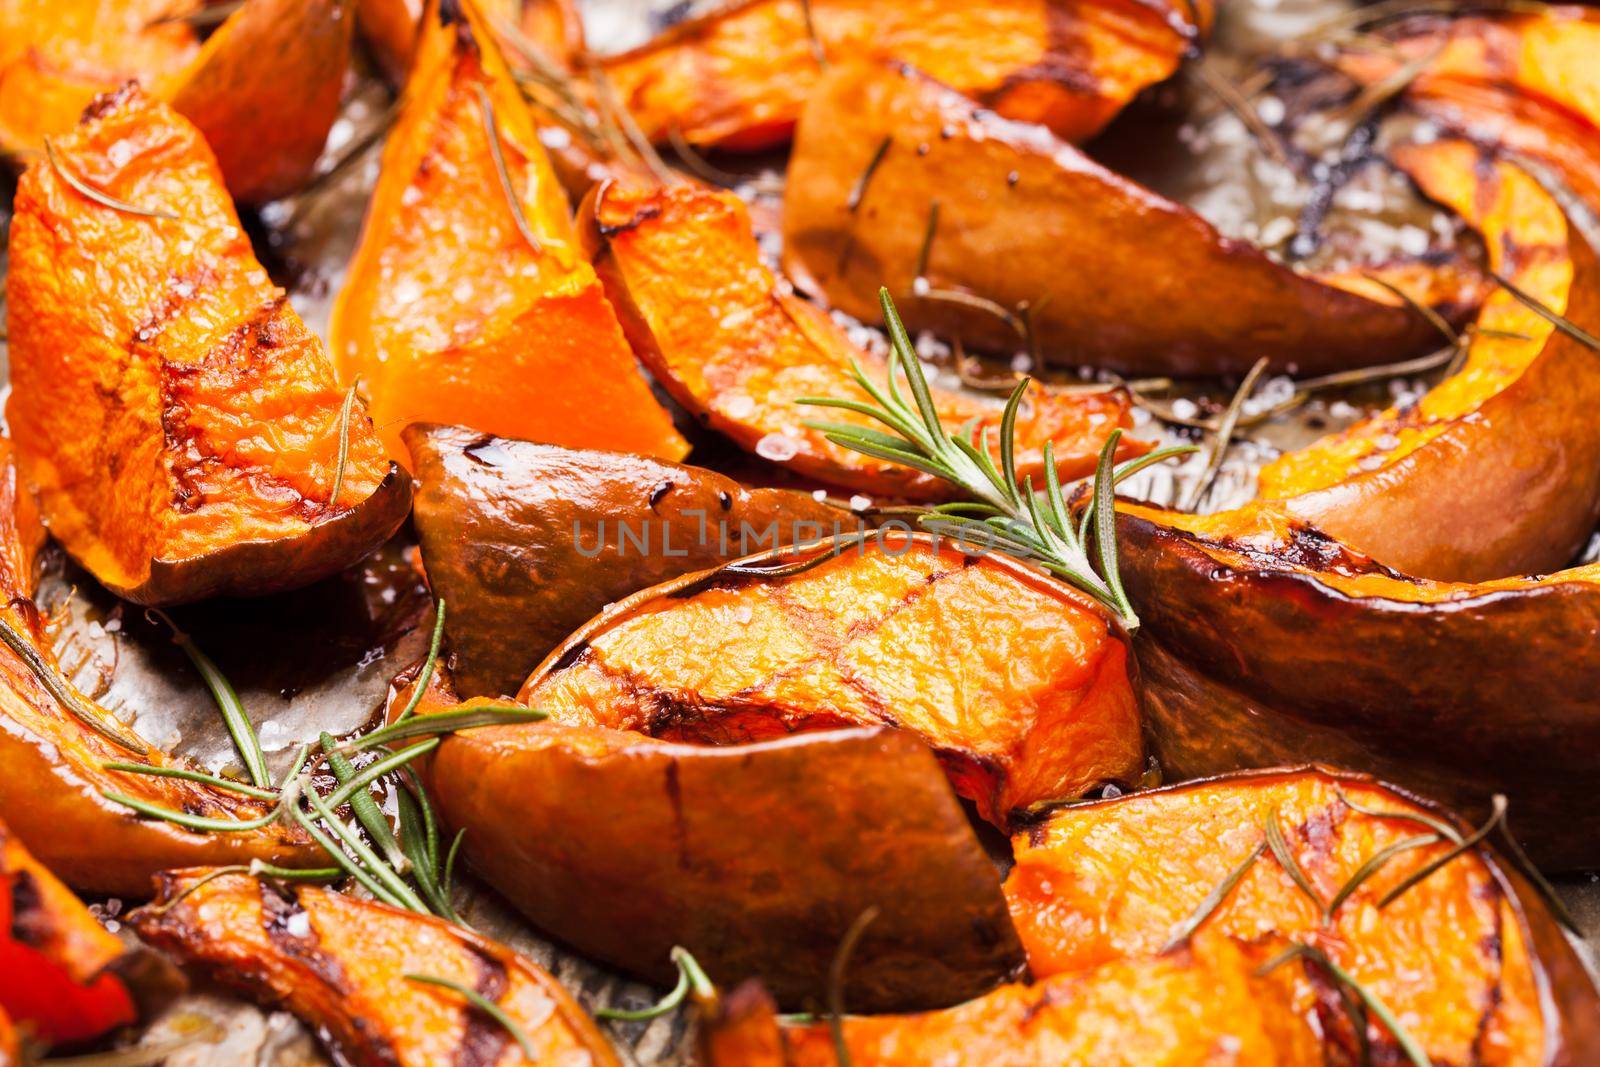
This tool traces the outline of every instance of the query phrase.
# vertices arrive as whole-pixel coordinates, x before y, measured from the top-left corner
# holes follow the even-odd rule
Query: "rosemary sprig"
[[[61,675],[32,642],[11,624],[10,620],[0,614],[0,640],[16,655],[63,710],[89,729],[122,748],[141,755],[148,751],[148,746],[136,735],[121,728],[109,715],[90,705]]]
[[[941,209],[940,201],[935,199],[930,202],[924,234],[914,266],[913,279],[925,279],[932,248],[937,232]]]
[[[89,185],[76,175],[61,162],[50,139],[45,138],[43,143],[47,159],[53,171],[73,190],[100,206],[122,213],[141,217],[179,221],[178,215],[160,210],[143,208],[111,196]]]
[[[1455,844],[1462,842],[1462,836],[1456,828],[1443,820],[1421,811],[1398,811],[1379,809],[1364,805],[1348,795],[1342,788],[1335,786],[1335,794],[1344,805],[1354,811],[1370,817],[1399,820],[1423,826]]]
[[[852,1060],[844,1034],[845,1003],[844,992],[845,978],[851,956],[867,929],[880,913],[878,907],[873,905],[861,912],[846,930],[830,963],[827,994],[829,1012],[828,1022],[838,1067],[851,1067]]]
[[[1431,1061],[1416,1039],[1412,1037],[1389,1008],[1323,952],[1311,946],[1297,943],[1291,945],[1259,968],[1256,973],[1263,977],[1294,958],[1308,959],[1328,974],[1343,988],[1355,994],[1366,1008],[1383,1023],[1414,1067],[1432,1067]]]
[[[420,704],[431,681],[441,649],[445,623],[446,603],[442,597],[436,600],[436,613],[428,652],[415,683],[412,695],[395,721],[403,722],[410,718]]]
[[[157,608],[150,608],[148,613],[162,622],[171,630],[173,642],[184,651],[210,691],[253,785],[259,788],[269,788],[272,784],[264,753],[255,729],[231,683],[218,667],[166,613]]]
[[[529,246],[536,254],[542,252],[542,245],[534,233],[527,219],[507,166],[501,136],[492,101],[487,90],[481,83],[476,88],[492,159],[499,183],[517,229]]]
[[[286,818],[300,827],[336,864],[336,871],[356,880],[379,900],[399,908],[438,915],[459,923],[449,899],[456,853],[463,838],[458,833],[441,867],[437,826],[431,803],[409,764],[439,746],[439,735],[475,726],[542,720],[546,715],[526,708],[489,707],[422,717],[337,744],[327,733],[319,741],[322,757],[341,783],[325,798],[316,792],[307,765],[313,748],[301,746],[279,790],[262,789],[187,769],[145,767],[139,764],[107,764],[109,769],[185,779],[277,802],[269,812],[249,820],[202,817],[105,790],[102,796],[137,813],[205,833],[232,833],[260,829]],[[391,775],[398,775],[399,838],[367,791],[376,782]],[[358,831],[337,818],[336,808],[349,802],[373,848]],[[351,752],[377,752],[380,758],[358,770],[345,756]],[[428,740],[395,753],[384,742],[422,736]]]
[[[1531,294],[1523,290],[1502,274],[1491,271],[1490,274],[1494,281],[1520,302],[1560,330],[1591,349],[1600,352],[1600,339],[1581,327],[1565,316],[1553,310]]]
[[[920,523],[929,530],[955,534],[1034,562],[1111,609],[1130,633],[1138,628],[1138,618],[1122,587],[1116,564],[1113,487],[1123,479],[1152,464],[1194,450],[1191,445],[1161,449],[1118,466],[1113,461],[1121,431],[1111,432],[1101,453],[1089,504],[1079,521],[1072,521],[1060,486],[1051,442],[1042,449],[1046,487],[1042,494],[1016,471],[1015,423],[1029,380],[1020,381],[1006,403],[998,432],[999,466],[991,454],[989,432],[971,421],[954,435],[943,427],[927,381],[887,288],[879,293],[890,343],[886,387],[880,387],[854,362],[851,377],[873,402],[841,398],[801,398],[798,403],[853,412],[881,423],[893,433],[846,423],[807,422],[836,445],[932,475],[962,490],[971,500],[935,506],[917,514]],[[1088,533],[1092,528],[1099,571],[1091,560]],[[911,399],[898,383],[902,374]]]
[[[357,389],[357,383],[353,381],[347,390],[340,411],[338,423],[338,445],[336,470],[329,498],[329,507],[337,506],[340,495],[347,465],[349,461],[350,437],[350,425]]]
[[[699,963],[689,951],[681,946],[675,946],[671,951],[671,958],[678,970],[678,979],[673,989],[654,1005],[640,1009],[597,1008],[593,1013],[597,1018],[619,1021],[642,1021],[651,1020],[670,1013],[680,1006],[692,990],[698,999],[706,1000],[715,996],[715,988]]]
[[[892,144],[892,137],[886,135],[882,138],[869,160],[866,166],[853,185],[847,197],[846,207],[849,213],[854,214],[859,208],[870,184],[871,180]]]
[[[497,1004],[470,988],[448,979],[422,974],[411,973],[403,976],[407,981],[444,988],[458,994],[473,1007],[487,1015],[500,1025],[517,1043],[526,1059],[532,1062],[538,1060],[532,1041],[519,1023]]]

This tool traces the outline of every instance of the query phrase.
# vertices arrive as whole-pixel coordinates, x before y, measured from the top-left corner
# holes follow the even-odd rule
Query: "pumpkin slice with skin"
[[[1006,352],[1025,346],[1020,308],[1029,307],[1027,327],[1045,354],[1129,372],[1190,376],[1241,373],[1265,355],[1276,368],[1321,373],[1416,355],[1437,344],[1437,331],[1419,314],[1369,283],[1365,294],[1276,262],[1247,242],[1225,238],[1195,213],[1122,178],[1038,127],[1009,121],[907,66],[860,62],[836,64],[811,93],[791,155],[784,202],[784,268],[800,287],[862,321],[881,322],[878,288],[890,286],[906,324]],[[1459,262],[1429,268],[1429,291],[1412,294],[1455,318],[1481,297],[1478,273]],[[1227,299],[1196,301],[1197,286]],[[1152,249],[1160,249],[1159,269],[1151,269]]]
[[[339,111],[345,74],[350,61],[353,19],[346,0],[250,0],[208,38],[196,59],[159,90],[173,107],[197,126],[217,158],[230,193],[241,203],[263,203],[294,192],[312,175]]]
[[[1195,776],[1276,763],[1326,759],[1378,773],[1477,816],[1495,791],[1510,796],[1517,836],[1539,862],[1558,868],[1600,863],[1600,820],[1581,799],[1600,786],[1588,754],[1600,741],[1592,696],[1600,679],[1586,650],[1600,631],[1596,567],[1557,571],[1587,539],[1600,505],[1600,428],[1591,415],[1600,401],[1600,355],[1500,291],[1485,304],[1479,323],[1507,334],[1477,333],[1464,368],[1409,408],[1387,412],[1263,469],[1263,499],[1238,510],[1198,518],[1130,504],[1119,509],[1122,577],[1143,621],[1139,651],[1153,743],[1169,775]],[[1426,189],[1483,227],[1492,262],[1521,288],[1590,332],[1600,329],[1600,262],[1528,175],[1458,141],[1408,148],[1402,158]]]
[[[861,491],[920,499],[941,499],[952,490],[936,478],[842,448],[805,423],[815,421],[874,423],[853,413],[799,405],[803,396],[871,400],[849,374],[854,360],[881,384],[887,376],[884,361],[857,348],[829,314],[799,298],[764,267],[745,205],[733,194],[688,184],[665,186],[620,180],[597,185],[580,210],[583,237],[636,352],[674,399],[741,446],[813,478]],[[1117,391],[1063,392],[1035,383],[1016,423],[1018,474],[1042,481],[1042,444],[1053,441],[1058,470],[1064,480],[1088,475],[1110,431],[1131,424],[1127,395]],[[935,389],[935,405],[945,426],[954,428],[972,420],[997,430],[1001,413],[999,405],[948,390]],[[1119,456],[1140,455],[1149,445],[1125,439]]]
[[[999,827],[1039,802],[1071,798],[1101,783],[1135,781],[1144,770],[1138,713],[1129,682],[1125,638],[1104,612],[1069,587],[1003,555],[969,555],[956,543],[884,529],[826,558],[824,549],[798,551],[796,561],[816,564],[795,574],[742,564],[682,579],[630,597],[572,636],[525,682],[517,700],[564,723],[638,731],[664,739],[704,744],[734,744],[806,730],[876,724],[895,725],[923,739],[938,753],[959,793],[973,802],[982,816]]]
[[[395,531],[410,507],[409,478],[385,457],[363,409],[338,388],[326,354],[255,260],[211,154],[192,124],[131,86],[97,102],[79,128],[56,146],[57,165],[39,162],[20,181],[10,239],[8,298],[12,390],[7,410],[24,479],[39,490],[45,522],[64,547],[109,589],[139,603],[169,604],[225,594],[258,594],[305,585],[353,563]]]
[[[271,1006],[288,1008],[319,1034],[341,1062],[366,1067],[455,1063],[621,1065],[607,1040],[570,995],[546,971],[502,945],[444,921],[312,886],[286,891],[248,876],[195,869],[164,874],[157,902],[129,916],[141,936],[215,982]],[[406,979],[413,974],[446,980],[476,991],[510,1017],[531,1044],[531,1056],[524,1052],[511,1031],[453,990]]]
[[[280,825],[223,834],[198,833],[160,821],[143,819],[104,794],[119,794],[173,811],[213,818],[256,819],[268,810],[255,800],[186,780],[106,769],[106,763],[144,763],[157,768],[180,768],[187,764],[150,747],[110,714],[77,691],[58,667],[42,617],[33,601],[35,561],[45,535],[31,497],[19,485],[10,441],[0,436],[0,593],[6,605],[0,612],[0,624],[8,632],[0,656],[0,820],[46,864],[79,891],[137,897],[150,893],[152,874],[170,866],[262,860],[283,866],[314,866],[324,857],[302,832]]]
[[[1029,985],[1009,985],[959,1007],[922,1015],[848,1016],[839,1023],[849,1060],[841,1060],[828,1022],[780,1023],[771,1000],[756,982],[742,985],[715,1005],[699,1036],[705,1067],[893,1067],[1032,1067],[1039,1064],[1092,1064],[1103,1067],[1319,1067],[1325,1062],[1311,1029],[1293,1007],[1289,979],[1294,968],[1285,967],[1263,978],[1253,973],[1267,958],[1260,947],[1241,948],[1225,938],[1208,934],[1177,953],[1125,962],[1118,961]]]
[[[747,0],[681,23],[639,48],[604,60],[604,69],[647,136],[662,142],[675,130],[691,144],[752,151],[784,144],[826,64],[861,55],[885,56],[913,63],[998,113],[1025,122],[1043,123],[1070,140],[1083,140],[1099,131],[1138,91],[1169,76],[1212,23],[1211,3],[1134,3],[1117,0],[1001,0],[980,6],[925,0]]]
[[[469,697],[513,693],[549,652],[602,609],[643,588],[767,547],[811,542],[858,529],[856,517],[798,490],[748,489],[714,472],[625,454],[563,448],[498,437],[459,427],[413,425],[404,432],[417,480],[414,520],[431,589],[447,604],[446,629],[456,690]]]
[[[883,911],[878,946],[851,961],[850,1004],[863,1010],[901,1010],[958,1004],[1012,975],[1015,962],[1008,926],[991,911],[992,866],[981,854],[950,787],[998,823],[1039,800],[1072,797],[1105,780],[1132,781],[1144,771],[1140,728],[1121,633],[1080,595],[1016,562],[886,530],[835,557],[822,549],[769,553],[643,591],[613,607],[553,652],[517,697],[552,716],[542,725],[465,731],[443,740],[428,770],[445,821],[466,830],[465,855],[473,868],[535,923],[590,955],[660,980],[673,939],[729,980],[760,976],[787,1006],[823,996],[838,941],[867,906]]]
[[[1007,897],[1035,976],[1044,981],[1182,946],[1197,916],[1197,938],[1221,934],[1253,942],[1286,939],[1321,951],[1401,1020],[1405,1032],[1434,1064],[1491,1063],[1507,1067],[1572,1067],[1587,1062],[1600,1038],[1600,1001],[1592,981],[1536,889],[1484,843],[1452,856],[1455,842],[1473,831],[1446,812],[1363,776],[1312,767],[1248,772],[1061,809],[1014,838],[1016,862],[1006,882]],[[1321,1016],[1319,1031],[1329,1036],[1331,1063],[1359,1056],[1359,1040],[1326,975],[1313,964],[1296,983],[1295,1007]],[[1373,1062],[1407,1062],[1394,1033],[1368,1015]],[[1211,895],[1241,870],[1236,882],[1209,911]],[[1266,840],[1275,820],[1285,859]],[[1325,919],[1327,908],[1354,880],[1355,886]]]
[[[345,72],[349,64],[352,22],[344,0],[251,0],[230,16],[202,45],[183,16],[201,6],[185,0],[141,0],[133,4],[78,0],[65,4],[42,4],[27,0],[0,14],[0,30],[15,43],[0,52],[0,148],[32,156],[42,151],[45,138],[67,134],[94,98],[136,80],[197,125],[218,158],[230,192],[242,203],[261,203],[293,192],[311,176],[338,111]]]
[[[526,108],[477,9],[470,3],[429,9],[402,114],[386,143],[380,177],[346,284],[335,305],[329,334],[344,380],[359,382],[392,456],[407,458],[400,432],[412,421],[446,422],[552,444],[608,448],[676,460],[688,451],[639,373],[601,285],[577,248],[566,203]],[[503,159],[510,190],[502,182],[495,152]]]
[[[535,925],[587,956],[666,987],[675,979],[668,953],[675,944],[687,947],[710,972],[734,980],[759,977],[783,1004],[799,1011],[828,995],[830,965],[841,939],[864,910],[877,909],[872,938],[854,954],[844,987],[851,1007],[863,1010],[938,1008],[979,995],[1019,973],[1023,959],[999,890],[996,870],[928,747],[907,732],[884,727],[825,730],[731,745],[663,742],[636,732],[547,721],[525,727],[475,729],[452,735],[428,758],[433,797],[446,824],[464,829],[463,860]],[[424,701],[422,713],[443,709]]]
[[[47,1048],[80,1044],[157,1014],[183,987],[182,977],[161,956],[142,948],[130,948],[100,924],[81,901],[0,824],[0,1017],[27,1031],[30,1042]]]

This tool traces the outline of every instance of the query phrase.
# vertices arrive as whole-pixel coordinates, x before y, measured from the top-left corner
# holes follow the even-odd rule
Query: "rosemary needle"
[[[845,999],[844,994],[845,977],[851,956],[867,929],[881,914],[876,906],[869,906],[856,917],[842,937],[829,968],[828,987],[829,1026],[839,1067],[850,1067],[852,1061],[844,1034]]]
[[[495,114],[493,103],[486,88],[481,83],[476,88],[493,163],[501,188],[517,229],[535,253],[542,252],[542,245],[533,232],[524,212],[523,205],[516,192],[505,158],[500,129]]]
[[[442,597],[436,601],[436,612],[429,650],[415,683],[412,695],[401,712],[396,718],[396,722],[404,722],[412,716],[422,700],[433,675],[442,644],[445,623],[446,603]]]
[[[459,995],[473,1007],[489,1016],[503,1028],[518,1044],[524,1056],[531,1062],[537,1060],[537,1055],[528,1034],[523,1029],[503,1008],[474,990],[452,980],[423,974],[410,973],[403,976],[407,981],[445,988]]]
[[[47,158],[53,171],[72,189],[93,202],[115,211],[140,217],[179,221],[178,215],[160,210],[143,208],[111,196],[89,185],[76,175],[61,162],[50,139],[46,137],[43,142]]]
[[[654,1019],[670,1013],[680,1006],[692,990],[698,998],[705,999],[714,995],[714,987],[694,956],[681,946],[675,946],[671,951],[671,958],[678,970],[678,979],[673,989],[654,1005],[636,1010],[609,1008],[597,1008],[594,1013],[597,1018],[619,1021],[642,1021]]]
[[[272,784],[264,753],[254,727],[232,685],[220,669],[166,613],[157,608],[149,608],[149,613],[162,622],[171,630],[174,642],[184,651],[210,691],[253,785],[259,788],[268,788]]]
[[[357,388],[357,382],[352,382],[345,394],[339,415],[338,426],[338,445],[336,470],[329,498],[329,506],[334,508],[338,503],[349,459],[350,439],[350,425]]]

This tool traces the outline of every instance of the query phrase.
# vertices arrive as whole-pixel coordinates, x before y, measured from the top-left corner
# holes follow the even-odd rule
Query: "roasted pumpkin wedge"
[[[1591,416],[1600,399],[1600,354],[1500,291],[1486,303],[1464,369],[1407,409],[1386,412],[1263,470],[1263,499],[1236,511],[1198,517],[1127,505],[1120,520],[1124,583],[1144,622],[1139,650],[1153,743],[1168,774],[1191,776],[1275,763],[1323,759],[1374,771],[1475,814],[1496,790],[1510,796],[1517,834],[1539,861],[1559,867],[1595,863],[1599,823],[1577,799],[1600,785],[1587,754],[1600,740],[1592,695],[1600,678],[1585,650],[1600,631],[1600,592],[1594,567],[1549,573],[1574,556],[1594,526],[1600,499],[1600,429]],[[1551,200],[1525,173],[1458,141],[1410,148],[1402,158],[1429,191],[1483,227],[1492,263],[1526,294],[1592,332],[1600,328],[1600,265]],[[1413,575],[1468,579],[1431,582]]]
[[[526,682],[517,698],[562,722],[637,731],[665,739],[710,744],[731,744],[821,728],[884,724],[907,730],[934,748],[958,792],[998,827],[1040,802],[1077,797],[1096,784],[1137,781],[1145,764],[1123,633],[1092,603],[1063,584],[1003,555],[969,555],[956,544],[885,528],[846,547],[780,553],[770,570],[752,560],[670,582],[631,596],[567,639]]]
[[[852,514],[796,491],[746,488],[717,473],[625,454],[567,449],[504,438],[457,427],[412,425],[405,434],[418,484],[414,520],[431,589],[448,604],[446,627],[456,688],[467,697],[514,693],[550,651],[603,608],[643,588],[768,547],[807,543],[858,529],[859,521]]]
[[[81,1044],[154,1014],[183,987],[180,975],[157,954],[129,947],[100,924],[79,899],[0,824],[0,1017],[26,1032],[31,1045],[48,1047]],[[0,1057],[6,1044],[0,1039]]]
[[[959,1007],[921,1015],[849,1016],[839,1022],[845,1056],[828,1022],[781,1025],[771,1000],[756,983],[745,984],[717,1003],[699,1038],[705,1067],[913,1067],[933,1063],[946,1067],[1034,1067],[1041,1064],[1092,1064],[1101,1067],[1320,1067],[1325,1063],[1310,1026],[1294,1011],[1288,968],[1261,977],[1254,973],[1266,957],[1259,948],[1237,946],[1226,938],[1209,934],[1171,954],[1126,962],[1118,961],[1029,985],[1009,985]]]
[[[1225,238],[1195,213],[1122,178],[1039,128],[1011,122],[905,65],[838,62],[810,95],[791,154],[784,203],[784,268],[797,285],[860,320],[881,323],[878,288],[890,286],[905,323],[999,351],[1023,348],[1025,330],[1047,356],[1131,372],[1195,376],[1243,372],[1264,355],[1278,368],[1318,373],[1404,358],[1437,343],[1437,332],[1422,316],[1367,282],[1367,295],[1346,288],[1350,282],[1299,273],[1246,242]],[[1457,318],[1481,297],[1478,274],[1463,263],[1447,263],[1428,270],[1431,291],[1411,294]],[[1226,299],[1196,299],[1197,285]]]
[[[485,21],[469,1],[429,8],[402,113],[385,147],[381,172],[350,274],[335,304],[330,334],[342,377],[365,393],[392,457],[407,458],[400,431],[411,421],[447,422],[552,444],[609,448],[677,460],[688,450],[639,373],[602,286],[576,246],[567,204],[521,95],[506,69]]]
[[[1319,1032],[1328,1036],[1330,1062],[1359,1062],[1364,1038],[1374,1063],[1408,1063],[1405,1041],[1435,1064],[1487,1063],[1549,1067],[1587,1063],[1600,1042],[1600,1002],[1591,979],[1535,888],[1475,833],[1441,810],[1363,776],[1311,768],[1245,773],[1061,809],[1014,839],[1016,861],[1005,887],[1035,977],[1080,974],[1084,968],[1181,948],[1198,930],[1255,942],[1281,937],[1321,954],[1349,978],[1325,966],[1309,966],[1296,985],[1296,1007],[1319,1016]],[[1399,1026],[1369,1011],[1365,1028],[1352,1031],[1339,993],[1380,1002]]]
[[[751,150],[785,143],[807,98],[825,67],[863,53],[909,61],[1004,116],[1047,125],[1069,140],[1085,139],[1101,129],[1140,89],[1165,79],[1211,25],[1212,3],[1134,3],[1121,0],[1001,0],[978,7],[927,0],[745,0],[679,24],[646,45],[605,61],[604,69],[647,135],[665,141],[674,131],[692,144]]]
[[[930,476],[846,450],[809,425],[825,413],[797,402],[806,396],[870,400],[850,374],[855,362],[881,384],[887,379],[885,362],[860,350],[828,313],[795,296],[763,266],[746,207],[735,195],[692,185],[661,186],[619,180],[598,185],[580,210],[584,239],[636,353],[675,400],[745,448],[822,481],[863,491],[924,499],[945,496],[949,488]],[[1059,392],[1035,384],[1017,424],[1017,465],[1022,476],[1039,476],[1044,443],[1053,442],[1059,472],[1064,479],[1087,475],[1111,430],[1130,424],[1127,398],[1120,392]],[[972,419],[992,428],[1000,423],[1000,407],[947,389],[934,391],[935,404],[945,425],[958,426]],[[828,411],[830,419],[868,423],[852,413]],[[1126,441],[1124,455],[1137,455],[1149,446]]]
[[[187,0],[137,0],[131,3],[76,0],[65,5],[20,0],[0,13],[0,29],[12,34],[11,45],[0,49],[0,147],[15,152],[38,153],[47,138],[67,134],[94,98],[134,79],[198,126],[219,161],[230,192],[240,202],[261,203],[293,192],[312,174],[339,108],[341,90],[350,55],[351,23],[343,0],[249,0],[201,45],[185,17],[204,5]]]
[[[609,1043],[575,1001],[546,971],[500,944],[443,921],[316,887],[283,890],[248,876],[195,869],[164,874],[157,901],[129,916],[142,938],[173,955],[206,979],[272,1006],[287,1007],[318,1033],[340,1062],[365,1067],[431,1067],[445,1063],[621,1066]],[[509,1026],[447,984],[471,990],[510,1020]]]
[[[841,939],[864,911],[878,909],[872,939],[854,955],[845,986],[851,1007],[874,1011],[940,1007],[972,998],[1017,974],[1023,962],[991,862],[929,750],[907,732],[884,728],[835,730],[722,746],[657,741],[637,733],[548,721],[523,728],[490,727],[454,734],[433,754],[430,775],[439,812],[450,825],[465,829],[463,853],[468,864],[536,925],[584,954],[666,986],[674,977],[668,954],[675,943],[689,948],[710,973],[732,980],[759,977],[784,1004],[797,1008],[817,1003],[829,992],[829,967]]]
[[[410,507],[409,478],[386,458],[360,403],[338,388],[327,355],[256,261],[223,186],[216,162],[192,124],[131,86],[97,101],[77,130],[55,144],[52,160],[34,164],[19,182],[10,239],[9,298],[11,394],[7,409],[23,476],[40,494],[43,515],[54,536],[104,585],[130,600],[164,605],[222,594],[256,594],[305,585],[353,563],[395,531]]]
[[[339,111],[345,74],[350,61],[353,20],[345,0],[249,0],[208,38],[198,56],[166,86],[155,84],[175,110],[195,124],[215,154],[229,192],[240,202],[263,203],[294,192],[312,175]]]
[[[1600,13],[1586,7],[1541,5],[1536,10],[1408,18],[1380,30],[1380,48],[1347,47],[1336,60],[1339,68],[1366,85],[1397,78],[1405,66],[1405,100],[1409,106],[1475,139],[1490,142],[1553,167],[1584,201],[1600,206],[1600,83],[1592,60],[1600,46]]]

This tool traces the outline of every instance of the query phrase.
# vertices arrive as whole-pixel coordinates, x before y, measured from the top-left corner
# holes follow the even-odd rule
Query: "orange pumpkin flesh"
[[[840,1024],[851,1067],[914,1067],[935,1062],[943,1067],[1033,1067],[1040,1064],[1094,1064],[1101,1067],[1309,1067],[1325,1063],[1311,1030],[1292,1008],[1288,979],[1293,968],[1285,967],[1262,979],[1252,972],[1266,956],[1259,948],[1241,949],[1224,937],[1203,937],[1181,951],[1156,958],[1114,962],[1029,985],[1009,985],[959,1007],[920,1015],[846,1017]],[[781,1025],[763,991],[752,984],[735,989],[717,1008],[700,1035],[705,1067],[842,1067],[828,1023]]]
[[[1313,769],[1251,772],[1059,810],[1014,839],[1016,863],[1006,882],[1006,895],[1036,978],[1046,979],[1160,951],[1265,838],[1268,821],[1276,817],[1287,851],[1321,901],[1315,904],[1269,850],[1257,858],[1198,929],[1251,942],[1286,939],[1318,948],[1393,1012],[1434,1063],[1518,1065],[1578,1064],[1600,1035],[1595,989],[1537,893],[1486,846],[1470,849],[1381,907],[1385,894],[1451,850],[1448,840],[1396,852],[1353,891],[1326,922],[1321,911],[1370,859],[1402,841],[1433,832],[1415,817],[1439,818],[1437,811],[1363,777]],[[1296,1009],[1323,1014],[1321,1032],[1336,1035],[1344,1028],[1343,1009],[1305,978],[1297,983]],[[1369,1019],[1375,1062],[1404,1062],[1391,1034]]]
[[[1002,556],[970,557],[951,545],[889,533],[790,577],[710,572],[640,593],[613,608],[558,648],[524,685],[517,699],[564,723],[637,731],[664,739],[705,744],[737,744],[801,731],[852,725],[892,724],[925,740],[941,757],[956,789],[996,826],[1039,802],[1076,796],[1098,783],[1136,779],[1143,770],[1143,756],[1123,637],[1102,615],[1062,584]]]
[[[7,277],[12,391],[7,410],[23,475],[40,493],[43,515],[54,536],[106,587],[137,602],[167,604],[226,594],[258,594],[307,584],[355,562],[395,530],[410,507],[409,479],[386,458],[359,404],[347,415],[326,354],[258,264],[222,184],[217,164],[191,124],[131,87],[96,103],[79,128],[56,145],[59,168],[43,161],[29,168],[17,190]],[[132,206],[176,216],[158,219],[107,206],[72,187],[65,175]]]
[[[199,885],[210,871],[195,869],[164,874],[157,902],[129,916],[141,936],[215,982],[269,1005],[287,1007],[325,1038],[342,1061],[363,1067],[457,1063],[621,1065],[610,1045],[578,1005],[546,971],[501,945],[444,921],[316,887],[286,891],[244,875],[225,875]],[[534,1055],[526,1058],[508,1030],[451,990],[407,981],[408,973],[440,978],[472,988],[506,1013],[529,1039]]]
[[[685,21],[640,48],[605,60],[603,67],[648,137],[664,141],[674,129],[692,144],[747,150],[771,147],[786,141],[823,68],[816,51],[832,62],[867,53],[910,62],[1006,117],[1045,124],[1067,139],[1083,140],[1101,129],[1137,91],[1170,75],[1193,43],[1210,28],[1211,4],[1125,3],[1118,0],[1000,0],[979,6],[924,0],[746,0],[706,16]]]
[[[334,310],[329,336],[344,380],[359,382],[392,457],[409,460],[400,433],[411,422],[443,422],[552,444],[617,449],[676,461],[688,450],[640,375],[596,274],[576,247],[566,202],[525,105],[474,5],[427,14],[402,115],[390,136],[359,248]],[[517,208],[508,201],[495,161],[484,100],[488,100]],[[520,232],[517,211],[531,233]]]
[[[927,475],[845,450],[805,423],[812,421],[868,422],[852,413],[804,406],[796,402],[806,396],[870,400],[849,375],[854,360],[881,384],[887,372],[883,361],[859,350],[827,313],[795,296],[764,267],[744,203],[732,194],[691,185],[660,186],[621,180],[598,185],[580,210],[583,237],[636,353],[676,401],[745,448],[820,480],[866,492],[925,499],[947,496],[950,487]],[[1064,479],[1088,475],[1109,432],[1130,422],[1127,398],[1119,392],[1065,393],[1034,384],[1017,423],[1018,474],[1040,478],[1043,443],[1053,441],[1059,472]],[[935,404],[946,427],[957,427],[973,419],[997,429],[1000,407],[950,390],[935,389]],[[1125,439],[1120,455],[1135,456],[1150,446]]]

